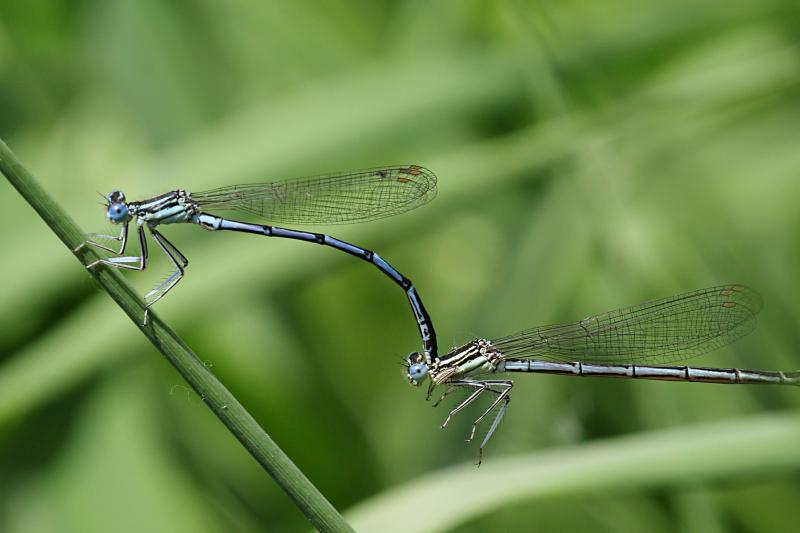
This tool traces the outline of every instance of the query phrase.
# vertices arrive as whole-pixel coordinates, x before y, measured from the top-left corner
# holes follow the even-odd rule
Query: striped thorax
[[[440,358],[429,362],[423,355],[417,352],[412,352],[407,359],[407,378],[412,385],[419,386],[428,376],[431,381],[431,388],[443,384],[455,379],[460,379],[495,372],[498,365],[502,360],[502,354],[486,339],[477,339],[462,346],[455,348]]]
[[[123,224],[132,219],[136,219],[138,225],[148,224],[152,227],[160,224],[181,223],[190,222],[193,216],[199,212],[198,206],[192,199],[189,193],[183,189],[179,189],[139,202],[126,202],[124,192],[117,190],[113,191],[106,196],[107,204],[107,217],[113,224]]]
[[[127,205],[132,215],[138,217],[139,221],[153,225],[190,222],[193,216],[199,212],[197,205],[186,190],[179,189],[147,200],[143,202],[133,202]]]

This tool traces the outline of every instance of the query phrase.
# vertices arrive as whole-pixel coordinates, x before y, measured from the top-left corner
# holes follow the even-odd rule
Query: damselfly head
[[[427,377],[429,370],[428,365],[423,355],[418,352],[411,352],[406,359],[407,367],[407,378],[410,384],[414,386],[419,386]]]
[[[126,222],[129,218],[129,211],[125,201],[125,196],[123,192],[118,190],[114,190],[107,195],[106,199],[108,203],[106,216],[111,222],[115,224]]]

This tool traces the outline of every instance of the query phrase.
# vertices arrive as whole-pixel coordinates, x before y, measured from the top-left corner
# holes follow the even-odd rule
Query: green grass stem
[[[142,299],[115,269],[99,268],[89,272],[140,330],[177,370],[228,429],[289,496],[316,528],[323,531],[353,531],[336,510],[270,437],[258,423],[172,329],[151,312],[147,326],[142,326],[145,307]],[[85,235],[71,218],[22,165],[6,144],[0,139],[0,170],[17,190],[68,248],[72,250],[84,241]],[[75,254],[80,259],[97,257],[93,250],[83,250]]]
[[[478,469],[472,464],[457,465],[413,480],[360,503],[346,513],[351,522],[359,531],[406,532],[409,509],[426,509],[430,502],[436,502],[436,508],[414,524],[414,531],[420,533],[452,530],[469,521],[517,502],[532,503],[546,499],[577,495],[631,492],[673,486],[690,486],[703,483],[791,473],[800,468],[800,451],[796,444],[800,438],[800,418],[793,412],[760,415],[733,421],[724,421],[660,430],[521,455],[489,459]]]

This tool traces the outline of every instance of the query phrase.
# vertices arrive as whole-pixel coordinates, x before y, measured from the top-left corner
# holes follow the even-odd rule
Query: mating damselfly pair
[[[436,176],[418,165],[406,165],[251,185],[236,185],[195,193],[180,189],[141,201],[127,201],[122,191],[112,191],[106,198],[106,218],[122,227],[119,235],[92,235],[120,242],[118,250],[89,239],[75,250],[88,245],[113,253],[112,257],[91,262],[87,268],[101,265],[143,271],[148,256],[145,229],[175,267],[174,273],[145,296],[146,309],[169,292],[182,277],[189,260],[155,228],[160,225],[191,222],[211,231],[227,230],[300,240],[329,246],[371,263],[401,287],[407,295],[422,338],[423,352],[412,352],[406,359],[408,381],[416,387],[429,379],[428,399],[438,385],[446,388],[434,406],[455,390],[466,390],[469,394],[448,413],[443,428],[453,416],[487,394],[492,400],[473,423],[467,440],[473,439],[478,425],[494,412],[494,417],[480,445],[481,453],[507,411],[513,381],[488,378],[496,373],[517,372],[738,384],[800,384],[800,372],[761,371],[662,365],[688,359],[725,345],[752,331],[762,301],[756,292],[743,285],[727,285],[708,288],[599,314],[576,322],[539,327],[494,340],[477,339],[439,356],[434,326],[412,282],[374,252],[323,234],[232,220],[208,213],[207,210],[234,210],[278,223],[317,224],[337,224],[367,221],[403,213],[430,201],[436,194]],[[125,256],[129,222],[135,221],[140,249],[140,256]]]

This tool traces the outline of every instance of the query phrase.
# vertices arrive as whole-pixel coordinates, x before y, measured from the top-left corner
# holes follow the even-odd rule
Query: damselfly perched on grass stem
[[[423,354],[412,352],[407,359],[407,380],[416,387],[429,378],[428,399],[438,385],[447,386],[435,406],[456,389],[466,389],[470,394],[451,410],[441,427],[446,426],[450,419],[485,393],[492,395],[492,402],[473,423],[467,441],[472,440],[479,424],[496,409],[496,414],[480,446],[480,455],[508,409],[513,380],[483,379],[487,375],[504,372],[517,372],[732,384],[771,384],[800,385],[800,371],[788,372],[678,366],[657,366],[691,358],[728,344],[752,331],[762,304],[760,296],[747,286],[734,284],[708,288],[591,316],[580,321],[539,327],[494,340],[478,339],[456,348],[438,358],[428,358]]]
[[[377,254],[371,251],[323,234],[230,220],[204,212],[217,209],[239,211],[273,222],[307,225],[314,224],[340,224],[369,221],[402,213],[420,206],[433,199],[436,193],[436,176],[430,171],[418,165],[405,165],[268,183],[229,186],[202,192],[192,193],[179,189],[141,201],[127,201],[122,191],[116,190],[106,196],[106,216],[111,223],[123,225],[119,235],[90,234],[92,238],[120,241],[118,250],[89,239],[77,247],[76,252],[85,246],[91,246],[113,253],[113,257],[88,263],[88,270],[100,265],[133,270],[145,270],[148,255],[145,228],[174,266],[175,272],[143,297],[147,303],[143,323],[147,323],[148,309],[171,290],[181,279],[188,264],[187,258],[155,228],[160,225],[179,223],[192,223],[211,231],[227,230],[306,241],[332,247],[371,263],[403,289],[409,301],[421,335],[424,352],[430,357],[437,357],[437,342],[432,322],[412,282]],[[140,256],[124,256],[128,242],[128,229],[130,221],[135,221],[140,247]]]

